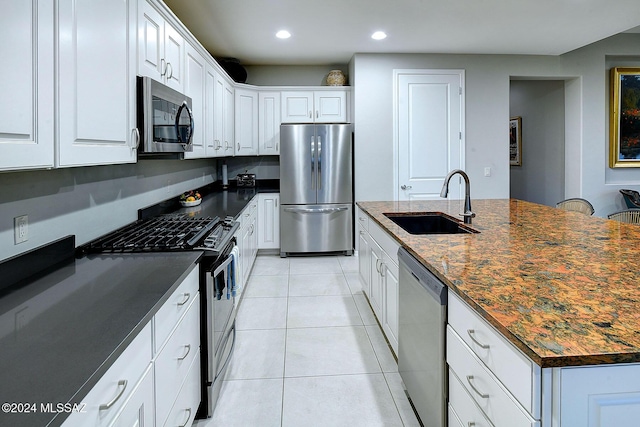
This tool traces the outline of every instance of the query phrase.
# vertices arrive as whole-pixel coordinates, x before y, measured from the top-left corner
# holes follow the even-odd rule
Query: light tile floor
[[[237,339],[235,352],[213,418],[195,422],[195,427],[312,426],[385,426],[420,426],[406,397],[396,363],[363,293],[358,276],[358,261],[356,256],[297,257],[281,258],[275,255],[258,255],[237,316]]]

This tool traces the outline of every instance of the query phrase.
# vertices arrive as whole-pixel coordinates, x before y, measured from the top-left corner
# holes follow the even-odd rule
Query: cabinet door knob
[[[412,186],[408,185],[402,185],[401,188],[403,190],[412,189]]]

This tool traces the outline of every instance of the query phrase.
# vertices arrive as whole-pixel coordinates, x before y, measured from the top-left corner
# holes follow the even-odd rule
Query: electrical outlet
[[[28,215],[23,215],[14,218],[14,238],[15,244],[26,242],[28,239]]]
[[[166,193],[169,194],[170,194],[171,190],[171,180],[168,179],[167,182],[165,189],[166,187]]]

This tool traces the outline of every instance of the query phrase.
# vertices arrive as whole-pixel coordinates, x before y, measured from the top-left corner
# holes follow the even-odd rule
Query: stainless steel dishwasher
[[[447,287],[429,271],[406,250],[402,247],[398,250],[399,268],[399,320],[398,343],[398,368],[409,396],[425,427],[445,427],[446,423],[447,374],[445,356],[445,342],[447,311]]]

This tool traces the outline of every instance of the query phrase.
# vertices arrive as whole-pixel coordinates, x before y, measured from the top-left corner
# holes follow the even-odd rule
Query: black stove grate
[[[137,221],[93,241],[88,244],[83,248],[86,253],[123,252],[175,251],[190,250],[204,238],[215,225],[219,222],[219,218],[212,218],[208,217],[202,218],[195,218],[184,215],[166,215]]]

